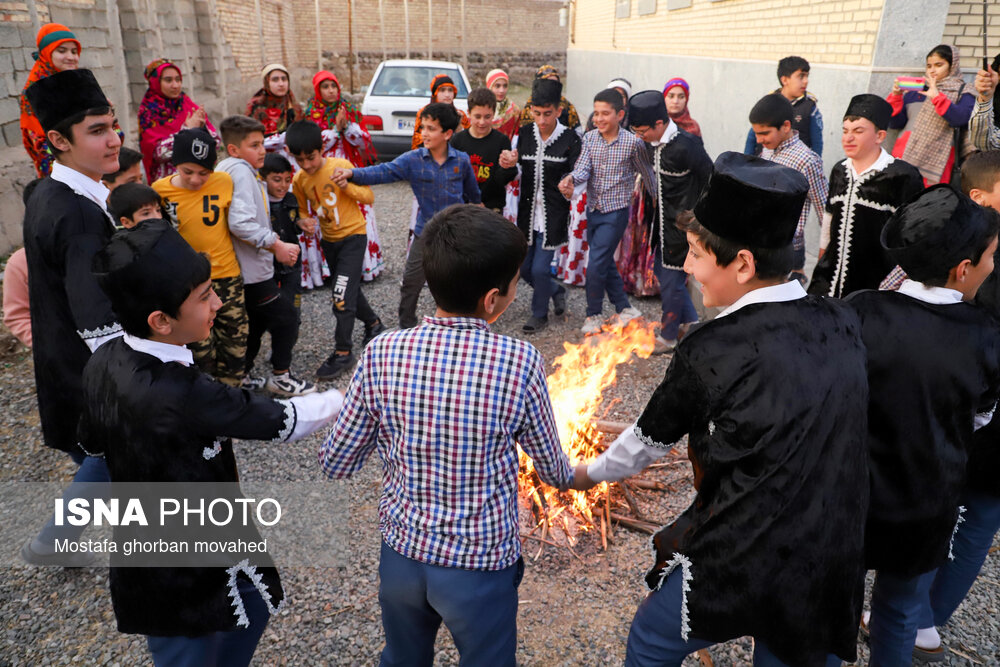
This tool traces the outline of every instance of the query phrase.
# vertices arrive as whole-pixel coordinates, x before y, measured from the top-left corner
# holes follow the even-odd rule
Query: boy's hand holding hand
[[[991,68],[987,70],[980,70],[977,74],[974,82],[974,86],[979,96],[979,102],[986,102],[992,99],[995,91],[1000,80],[1000,75]]]
[[[309,235],[315,234],[316,229],[318,222],[316,218],[311,217],[309,218],[299,218],[297,225],[302,231]]]
[[[340,188],[345,188],[353,174],[353,169],[339,167],[336,168],[331,176],[331,180]]]
[[[578,463],[574,470],[574,480],[570,488],[579,491],[586,491],[596,485],[596,482],[590,479],[587,471],[589,463]]]
[[[282,264],[289,266],[294,266],[298,258],[300,249],[298,245],[288,243],[278,240],[272,247],[272,251],[276,259]]]
[[[499,157],[499,163],[502,168],[507,169],[515,167],[518,159],[518,152],[515,150],[503,150]]]
[[[574,183],[572,175],[568,174],[559,184],[558,188],[561,194],[567,199],[571,199],[574,191]]]

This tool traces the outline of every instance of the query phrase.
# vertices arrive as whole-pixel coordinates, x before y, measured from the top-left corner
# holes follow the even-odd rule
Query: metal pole
[[[406,59],[410,59],[410,28],[408,6],[408,0],[403,0],[404,16],[405,40]]]
[[[987,0],[983,0],[982,6],[983,22],[983,69],[989,72],[989,64],[988,39],[987,35],[988,17],[988,7]]]
[[[41,27],[36,4],[36,0],[28,0],[28,6],[30,17],[33,27],[36,36],[39,31]]]
[[[320,0],[315,0],[314,6],[315,22],[316,46],[317,68],[319,70],[323,70],[323,59],[322,55],[321,30],[320,21],[321,17],[320,10]]]
[[[260,67],[262,70],[266,63],[266,58],[263,31],[261,5],[260,0],[256,0],[254,1],[260,53]]]
[[[387,60],[387,53],[385,37],[385,29],[384,24],[385,24],[383,0],[379,0],[378,5],[380,24],[381,45],[383,54],[383,60]]]
[[[348,0],[348,33],[349,59],[348,64],[350,69],[349,73],[350,91],[354,93],[354,61],[353,38],[353,0]]]
[[[463,67],[468,75],[468,58],[466,32],[465,0],[461,0],[460,5],[460,10],[461,16],[460,20],[461,34],[462,58]]]
[[[427,56],[428,60],[432,59],[433,19],[433,11],[432,0],[428,0],[428,47]]]

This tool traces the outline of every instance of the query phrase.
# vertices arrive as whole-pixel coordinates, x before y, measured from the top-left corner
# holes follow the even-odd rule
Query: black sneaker
[[[327,380],[335,378],[343,373],[354,365],[355,358],[352,352],[344,355],[334,353],[330,355],[326,361],[316,370],[316,377],[321,380]]]
[[[561,316],[565,314],[566,310],[566,289],[561,286],[558,292],[552,296],[553,306],[553,312],[555,316]]]
[[[534,333],[539,332],[546,328],[547,324],[547,318],[540,318],[532,316],[526,321],[521,330],[526,333]]]
[[[363,347],[365,346],[374,338],[387,330],[387,327],[379,320],[378,320],[371,326],[366,325],[364,330]]]

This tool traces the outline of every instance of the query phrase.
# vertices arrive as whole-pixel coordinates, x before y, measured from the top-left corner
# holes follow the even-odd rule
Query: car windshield
[[[378,78],[372,88],[371,95],[409,97],[430,97],[430,82],[436,74],[446,74],[454,81],[458,90],[457,98],[466,98],[468,94],[464,81],[457,69],[421,66],[387,66],[382,69]]]

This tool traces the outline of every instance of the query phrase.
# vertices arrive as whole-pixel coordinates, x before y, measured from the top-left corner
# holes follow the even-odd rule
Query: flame
[[[655,331],[653,324],[632,320],[624,326],[606,326],[600,334],[587,336],[581,344],[563,343],[564,353],[554,360],[555,371],[546,378],[561,443],[572,464],[591,460],[599,454],[598,444],[600,439],[594,423],[603,401],[603,391],[616,382],[618,365],[630,362],[634,355],[647,359],[653,350]],[[531,460],[522,451],[519,483],[522,494],[536,505],[540,524],[550,525],[558,515],[563,514],[562,522],[567,538],[571,538],[570,524],[563,513],[567,510],[576,518],[575,524],[584,532],[595,525],[593,509],[607,490],[607,484],[603,482],[587,492],[569,491],[563,493],[540,482]]]

